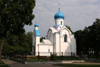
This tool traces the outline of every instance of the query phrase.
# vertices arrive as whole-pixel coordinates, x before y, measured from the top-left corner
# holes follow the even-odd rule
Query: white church
[[[69,29],[65,26],[64,21],[64,14],[60,12],[62,11],[58,10],[58,12],[54,15],[55,25],[52,27],[50,27],[47,33],[47,37],[45,40],[44,38],[42,42],[40,42],[40,36],[39,25],[36,23],[34,26],[33,36],[31,37],[33,37],[32,52],[33,55],[38,56],[39,53],[39,56],[49,56],[52,54],[50,53],[55,54],[58,56],[62,56],[63,53],[63,56],[71,56],[72,52],[75,56],[76,54],[76,40],[74,36]]]

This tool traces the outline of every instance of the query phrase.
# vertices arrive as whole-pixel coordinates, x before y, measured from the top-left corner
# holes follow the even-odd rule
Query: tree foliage
[[[90,53],[89,52],[89,51],[93,51],[96,53],[94,54],[99,54],[100,50],[100,19],[96,19],[96,21],[90,26],[84,28],[86,29],[82,30],[79,30],[75,32],[75,35],[77,43],[77,50],[78,54],[80,54],[80,50],[81,51],[86,54]]]
[[[31,22],[34,17],[36,17],[32,14],[33,10],[34,6],[35,8],[35,0],[0,0],[0,40],[1,38],[0,47],[0,59],[1,61],[1,57],[2,47],[5,40],[8,32],[12,35],[12,34],[15,35],[19,35],[20,33],[24,33],[25,32],[24,27],[26,25],[30,25],[33,23]]]
[[[42,40],[45,39],[45,37],[41,37],[40,40],[40,42],[44,41]]]
[[[65,26],[71,31],[72,35],[74,33],[71,29],[70,26],[66,25]]]
[[[33,0],[0,0],[0,29],[1,27],[0,32],[1,37],[5,37],[7,32],[8,31],[13,34],[19,34],[19,32],[24,32],[24,25],[30,25],[33,23],[31,22],[34,17],[34,15],[32,14],[34,6],[35,6],[35,1]]]
[[[32,32],[27,32],[29,33],[24,34],[26,33],[18,35],[12,35],[9,33],[7,33],[7,37],[3,46],[3,51],[1,52],[5,55],[15,54],[16,52],[20,54],[22,53],[26,53],[30,54],[32,49]]]

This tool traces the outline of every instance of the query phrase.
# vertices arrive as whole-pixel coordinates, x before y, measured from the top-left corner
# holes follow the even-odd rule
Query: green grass
[[[38,58],[27,58],[26,62],[27,61],[38,61]],[[39,61],[46,61],[50,59],[46,57],[44,58],[39,58]]]
[[[75,57],[69,57],[71,56],[63,57],[63,58],[58,56],[54,56],[52,57],[41,57],[40,56],[39,61],[51,61],[49,60],[53,61],[57,61],[70,60],[80,60]],[[36,58],[27,58],[26,62],[27,61],[38,61],[38,58],[34,57]]]
[[[27,58],[26,62],[27,61],[38,61],[38,59],[36,58]]]
[[[0,67],[9,67],[11,66],[5,65],[0,65]]]
[[[89,65],[83,64],[85,65],[79,64],[54,64],[54,66],[59,66],[66,67],[64,66],[69,67],[100,67],[100,65]]]

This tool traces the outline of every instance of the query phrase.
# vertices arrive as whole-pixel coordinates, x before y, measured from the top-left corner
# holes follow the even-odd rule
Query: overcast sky
[[[65,15],[65,25],[67,25],[71,27],[72,31],[83,30],[85,26],[87,26],[92,25],[96,18],[100,18],[100,0],[36,0],[36,5],[34,9],[33,8],[33,13],[35,16],[35,17],[32,22],[34,24],[30,26],[25,26],[26,33],[27,32],[32,31],[32,33],[34,29],[34,25],[36,22],[36,20],[39,25],[40,33],[41,37],[45,37],[47,34],[47,32],[50,26],[54,26],[55,25],[54,18],[55,13],[59,12],[58,11],[58,5],[60,2],[60,8],[61,12]]]

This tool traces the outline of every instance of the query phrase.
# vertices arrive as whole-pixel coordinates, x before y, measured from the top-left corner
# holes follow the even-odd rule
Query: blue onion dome
[[[36,22],[34,26],[36,27],[40,27],[39,26]]]
[[[55,14],[54,18],[57,19],[64,19],[64,14],[60,12],[60,11],[59,9],[58,13]]]

